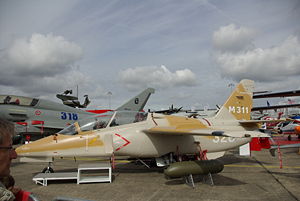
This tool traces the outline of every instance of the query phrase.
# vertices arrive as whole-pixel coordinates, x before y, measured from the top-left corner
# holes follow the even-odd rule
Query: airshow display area
[[[153,90],[145,90],[114,111],[101,111],[91,117],[76,121],[72,124],[56,134],[22,145],[16,145],[20,161],[13,161],[12,172],[16,179],[22,178],[18,184],[23,188],[32,192],[42,200],[113,200],[118,199],[133,200],[137,199],[158,200],[189,200],[198,195],[197,199],[232,200],[245,199],[243,192],[247,191],[247,200],[298,200],[300,191],[294,186],[299,184],[299,144],[296,125],[290,141],[283,135],[275,137],[270,128],[262,129],[261,123],[279,123],[287,120],[286,118],[268,120],[264,119],[251,120],[252,99],[254,87],[254,82],[250,80],[242,80],[226,101],[214,115],[203,118],[195,116],[188,117],[189,113],[183,116],[177,114],[178,110],[172,115],[161,114],[160,111],[147,113],[141,112]],[[249,156],[239,156],[245,144],[249,152]],[[4,101],[3,106],[17,106],[23,104],[12,102]],[[268,150],[278,150],[277,155],[281,158],[272,157]],[[60,186],[71,190],[65,191],[59,191]],[[26,107],[35,107],[29,103]],[[257,152],[250,150],[258,149],[262,150]],[[232,191],[237,194],[229,194],[228,191]],[[45,162],[50,165],[45,168]],[[288,145],[288,149],[281,149]],[[279,144],[284,141],[289,143]],[[218,195],[212,196],[217,191]]]
[[[91,0],[87,1],[73,0],[8,1],[2,0],[0,4],[0,193],[0,200],[5,199],[2,195],[9,196],[16,201],[117,201],[121,200],[176,201],[202,200],[209,201],[300,201],[300,0],[245,0],[241,1],[231,0],[129,0]],[[13,127],[15,132],[11,142],[9,133],[13,133]]]

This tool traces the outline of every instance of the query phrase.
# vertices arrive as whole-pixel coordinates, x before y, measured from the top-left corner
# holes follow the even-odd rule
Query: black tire
[[[22,145],[23,143],[24,145],[26,140],[23,135],[22,136],[20,144]]]
[[[42,171],[42,173],[54,173],[54,170],[50,167],[45,167]]]
[[[292,139],[291,135],[288,135],[288,141],[291,141]]]
[[[13,140],[13,145],[20,144],[22,140],[22,136],[20,135],[15,135],[12,140]]]

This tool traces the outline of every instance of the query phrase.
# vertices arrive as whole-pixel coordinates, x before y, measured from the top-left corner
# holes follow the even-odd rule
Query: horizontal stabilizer
[[[276,123],[287,121],[287,119],[275,119],[273,120],[241,120],[238,122],[242,125],[246,125],[249,126],[254,125],[260,123],[274,123],[278,122]]]
[[[224,133],[224,136],[233,137],[253,137],[251,138],[256,137],[271,137],[268,134],[257,131],[229,131]]]

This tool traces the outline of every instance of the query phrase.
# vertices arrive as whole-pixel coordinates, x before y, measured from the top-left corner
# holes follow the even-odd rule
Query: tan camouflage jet
[[[47,161],[51,161],[56,157],[81,157],[85,156],[111,158],[109,157],[146,158],[155,158],[158,165],[162,166],[168,163],[165,159],[172,155],[193,155],[200,151],[205,152],[208,159],[214,159],[223,156],[226,151],[240,146],[250,142],[252,137],[269,137],[268,135],[259,131],[259,121],[255,120],[250,120],[250,114],[252,106],[252,93],[254,86],[254,82],[250,80],[242,80],[237,86],[228,99],[215,116],[210,118],[203,118],[199,119],[152,113],[145,113],[129,111],[118,111],[105,113],[92,118],[93,121],[77,122],[55,135],[50,136],[19,147],[16,150],[20,157],[30,159],[37,159]]]

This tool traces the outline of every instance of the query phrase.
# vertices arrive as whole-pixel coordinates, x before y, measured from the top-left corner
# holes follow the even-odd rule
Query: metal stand
[[[112,172],[110,163],[104,163],[105,162],[101,163],[84,164],[80,164],[78,167],[77,182],[77,184],[83,183],[102,182],[107,182],[111,183],[112,179],[111,180],[112,175]],[[90,175],[86,174],[84,176],[83,171],[99,171],[102,173],[101,169],[102,170],[104,170],[104,175],[97,175],[97,173],[96,172],[92,172],[94,173]]]
[[[186,184],[191,187],[194,188],[195,188],[194,180],[192,174],[187,175],[189,176],[184,176],[183,179],[184,179]],[[212,174],[210,173],[206,174],[208,175],[203,175],[203,183],[206,183],[207,179],[206,181],[206,177],[208,177],[209,182],[212,187],[214,184],[213,177],[212,179]]]
[[[211,173],[206,174],[208,175],[204,175],[203,180],[203,182],[207,183],[206,182],[206,178],[204,177],[208,177],[208,178],[210,182],[210,185],[213,186],[214,184],[213,179]]]
[[[185,183],[189,186],[193,188],[195,188],[195,186],[192,174],[189,175],[184,177],[185,181]]]
[[[145,163],[145,162],[138,158],[138,159],[136,160],[140,162],[148,168],[150,168],[150,166]]]
[[[77,180],[77,184],[84,183],[103,182],[107,182],[111,183],[112,181],[112,174],[111,165],[108,161],[107,163],[103,162],[99,163],[79,164],[77,172],[69,172],[47,173],[40,173],[33,177],[33,182],[34,180],[36,184],[40,184],[44,186],[47,186],[49,180]]]

